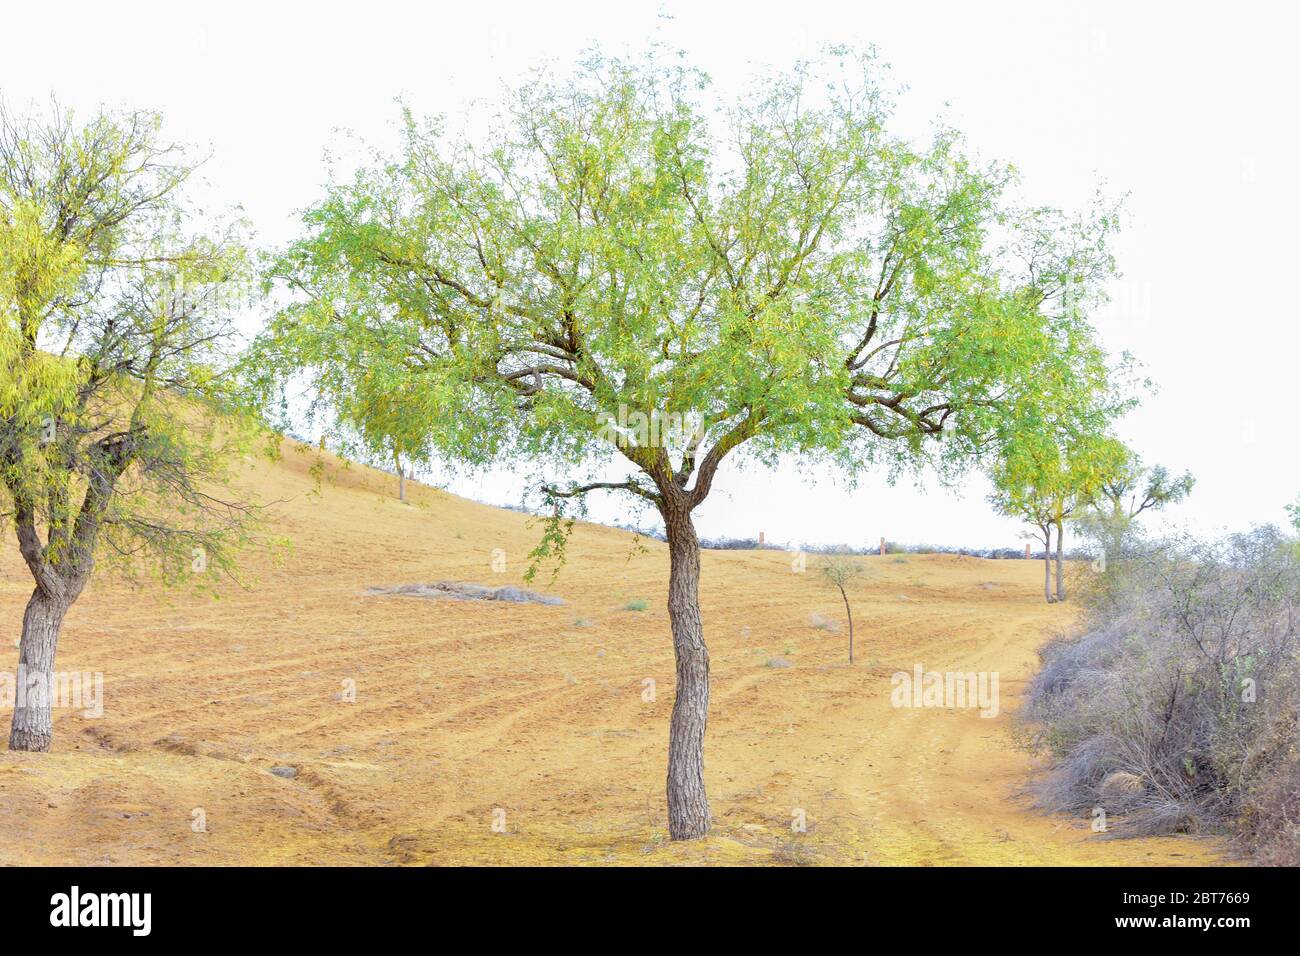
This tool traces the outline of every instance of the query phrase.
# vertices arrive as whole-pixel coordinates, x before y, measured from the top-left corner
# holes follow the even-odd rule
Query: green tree
[[[18,678],[23,698],[15,708],[9,744],[12,749],[46,751],[52,742],[51,699],[57,643],[64,617],[87,583],[98,559],[128,573],[153,572],[169,582],[230,570],[231,550],[242,538],[249,505],[217,496],[226,450],[245,434],[233,412],[233,376],[221,374],[230,335],[228,285],[249,276],[244,251],[234,234],[192,235],[178,192],[193,168],[178,149],[162,142],[154,114],[96,115],[83,125],[56,109],[48,117],[14,115],[0,107],[0,383],[0,513],[12,526],[35,585],[23,619]]]
[[[1041,539],[1044,546],[1044,592],[1047,603],[1054,603],[1056,599],[1052,589],[1052,532],[1055,525],[1056,510],[1051,495],[1038,483],[1041,479],[1031,477],[1023,472],[1018,472],[1008,467],[1003,466],[994,470],[992,477],[994,488],[989,497],[990,502],[998,512],[1022,520],[1034,528],[1033,534],[1025,532],[1024,537]]]
[[[1105,481],[1115,472],[1125,453],[1122,444],[1104,434],[1105,425],[1126,406],[1122,402],[1085,409],[1076,406],[1067,417],[1054,417],[1042,428],[1030,422],[1003,446],[1003,454],[992,470],[993,490],[991,501],[1000,512],[1029,522],[1044,542],[1045,598],[1049,604],[1067,599],[1064,582],[1064,523],[1094,504]],[[1105,389],[1074,392],[1072,399],[1096,399],[1107,395]],[[1055,531],[1055,594],[1052,585],[1052,533]]]
[[[1124,555],[1126,541],[1132,533],[1136,519],[1145,512],[1158,510],[1185,499],[1194,488],[1195,480],[1189,471],[1175,477],[1165,466],[1146,467],[1139,456],[1125,449],[1122,459],[1100,486],[1098,496],[1088,515],[1089,526],[1094,536],[1100,539],[1108,568],[1114,568]]]
[[[654,508],[664,521],[670,561],[668,605],[677,668],[666,777],[669,829],[674,840],[703,836],[711,820],[702,771],[710,669],[698,599],[700,555],[692,514],[707,499],[724,460],[740,455],[768,464],[794,453],[849,469],[932,465],[947,478],[1009,436],[1043,401],[1035,381],[1092,380],[1105,363],[1080,309],[1062,307],[1067,288],[1091,293],[1113,268],[1105,243],[1116,222],[1105,210],[1073,218],[1051,209],[1019,209],[1006,199],[1011,169],[968,159],[951,129],[919,147],[886,132],[891,108],[871,59],[842,53],[758,84],[738,103],[711,110],[707,81],[690,69],[591,59],[570,79],[539,78],[518,90],[483,137],[453,136],[442,124],[405,116],[405,149],[336,184],[305,216],[305,237],[280,254],[270,273],[294,294],[259,341],[256,368],[280,384],[308,368],[315,397],[374,455],[397,442],[409,456],[432,453],[475,466],[508,459],[535,467],[551,520],[534,557],[562,559],[566,529],[588,493],[608,490]],[[594,469],[620,467],[612,481]]]

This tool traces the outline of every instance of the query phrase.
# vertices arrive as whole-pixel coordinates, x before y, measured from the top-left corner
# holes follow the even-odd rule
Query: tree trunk
[[[1056,600],[1063,603],[1066,599],[1066,595],[1063,580],[1063,524],[1059,519],[1056,524],[1057,533],[1055,583],[1056,589]]]
[[[1054,603],[1054,599],[1052,591],[1051,571],[1052,567],[1051,552],[1051,525],[1049,524],[1044,527],[1045,553],[1044,551],[1045,589],[1045,596],[1047,603]]]
[[[1113,512],[1110,545],[1110,553],[1106,555],[1107,567],[1103,570],[1108,573],[1122,559],[1128,517],[1117,507]]]
[[[710,825],[710,813],[703,777],[703,748],[709,700],[709,656],[704,642],[698,595],[700,556],[698,540],[688,509],[669,505],[663,509],[670,556],[670,575],[668,605],[676,662],[676,688],[670,728],[667,793],[670,838],[674,840],[694,839],[706,835]]]
[[[849,663],[852,664],[854,659],[854,643],[853,624],[850,604],[846,593],[842,587],[840,589],[845,604],[849,630]]]
[[[9,749],[19,751],[48,752],[52,739],[51,694],[55,655],[61,626],[69,605],[37,587],[30,598],[25,611],[20,647],[17,694],[9,741]]]

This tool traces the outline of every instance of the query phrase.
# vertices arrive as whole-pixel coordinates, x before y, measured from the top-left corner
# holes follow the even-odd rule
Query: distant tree
[[[1125,453],[1123,445],[1115,439],[1093,434],[1079,440],[1078,436],[1065,450],[1061,490],[1054,496],[1056,539],[1055,579],[1057,602],[1066,600],[1064,581],[1064,528],[1067,520],[1076,518],[1095,503],[1104,485],[1106,475],[1112,472]]]
[[[1192,491],[1196,481],[1189,471],[1175,477],[1165,466],[1145,467],[1140,457],[1125,449],[1122,461],[1100,485],[1098,496],[1089,509],[1088,522],[1094,536],[1100,539],[1108,567],[1113,567],[1123,557],[1126,540],[1132,532],[1136,519],[1145,512],[1158,510],[1185,499]]]
[[[719,112],[705,107],[705,79],[688,69],[591,59],[571,81],[536,80],[518,91],[481,146],[406,115],[404,151],[334,185],[305,215],[306,236],[280,255],[270,272],[294,296],[261,338],[254,364],[273,390],[307,368],[317,395],[372,453],[382,453],[396,437],[409,456],[427,450],[461,463],[528,462],[552,516],[532,559],[562,561],[568,527],[590,491],[615,491],[658,511],[666,530],[670,564],[668,604],[678,678],[669,737],[667,800],[672,839],[701,837],[711,821],[702,772],[710,668],[698,598],[700,555],[692,515],[708,496],[724,461],[740,453],[770,464],[787,454],[817,455],[849,470],[935,466],[947,478],[993,450],[1068,383],[1104,379],[1104,359],[1080,310],[1061,305],[1068,288],[1091,296],[1113,270],[1105,242],[1117,223],[1107,210],[1079,217],[1007,202],[1010,169],[966,158],[950,129],[920,148],[885,132],[890,107],[871,60],[844,54],[753,86],[741,102]],[[613,461],[622,472],[604,481],[590,470]]]
[[[1000,512],[1031,523],[1044,542],[1045,597],[1049,604],[1065,600],[1064,571],[1064,524],[1094,503],[1107,476],[1112,474],[1123,454],[1122,444],[1101,432],[1107,421],[1122,409],[1122,404],[1094,408],[1063,420],[1054,418],[1046,427],[1028,427],[1005,446],[1003,457],[992,470],[994,490],[990,500]],[[1055,594],[1052,587],[1052,533],[1055,531]]]
[[[995,479],[995,487],[988,499],[1001,514],[1020,519],[1033,527],[1033,533],[1026,533],[1023,537],[1042,541],[1044,548],[1044,590],[1046,603],[1054,603],[1056,599],[1052,589],[1052,535],[1055,513],[1051,501],[1042,497],[1032,485],[1015,483],[1008,475],[998,475]]]
[[[823,581],[838,590],[845,605],[848,625],[848,660],[851,665],[854,659],[854,627],[850,603],[847,591],[853,582],[865,573],[865,568],[862,562],[849,553],[829,553],[820,558],[817,569],[819,575]]]
[[[229,287],[249,278],[244,251],[234,232],[213,236],[193,234],[178,192],[194,167],[178,148],[160,142],[158,117],[150,113],[98,114],[82,125],[57,109],[47,117],[17,117],[0,107],[0,375],[0,518],[11,523],[35,586],[23,617],[18,677],[26,692],[13,714],[9,746],[13,750],[48,751],[52,739],[51,699],[56,649],[64,617],[85,587],[98,560],[129,572],[151,571],[167,583],[231,570],[232,550],[242,541],[251,506],[219,497],[227,453],[245,438],[232,376],[222,374],[233,347]]]

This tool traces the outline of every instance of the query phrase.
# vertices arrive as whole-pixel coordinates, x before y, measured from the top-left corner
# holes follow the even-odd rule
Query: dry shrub
[[[1296,541],[1269,527],[1209,544],[1186,540],[1146,546],[1079,589],[1086,606],[1084,631],[1078,636],[1053,640],[1041,650],[1042,668],[1031,683],[1023,716],[1029,721],[1029,744],[1047,757],[1047,769],[1031,788],[1039,805],[1048,810],[1092,814],[1098,806],[1106,811],[1111,836],[1204,831],[1229,832],[1262,863],[1300,863],[1300,757],[1297,753],[1297,730],[1300,726],[1300,561]]]

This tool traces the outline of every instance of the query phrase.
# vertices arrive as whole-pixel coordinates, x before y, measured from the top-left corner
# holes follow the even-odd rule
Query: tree
[[[677,671],[666,780],[671,838],[699,838],[711,821],[702,772],[710,668],[698,600],[700,553],[692,515],[707,498],[724,462],[736,455],[773,465],[782,455],[803,454],[848,468],[933,466],[946,478],[997,445],[1043,400],[1032,383],[1090,376],[1104,359],[1079,311],[1059,307],[1065,287],[1092,288],[1113,270],[1105,242],[1116,221],[1106,210],[1072,218],[1050,209],[1018,209],[1006,199],[1011,169],[966,158],[957,135],[946,128],[921,148],[885,132],[890,106],[871,58],[842,53],[758,84],[738,104],[710,110],[706,80],[690,69],[591,58],[570,80],[541,77],[517,90],[480,142],[405,114],[405,149],[336,184],[304,215],[305,236],[280,255],[270,271],[294,296],[261,337],[256,362],[269,389],[308,368],[315,396],[373,453],[397,437],[408,454],[432,453],[475,466],[509,459],[535,468],[550,520],[533,558],[562,561],[567,528],[591,491],[612,491],[659,512],[666,532],[670,565],[668,605]],[[392,414],[367,415],[378,394]]]
[[[1112,401],[1089,408],[1076,406],[1065,416],[1055,416],[1037,427],[1027,423],[1026,427],[1004,446],[1003,455],[992,470],[994,489],[990,500],[1000,512],[1026,520],[1042,537],[1044,544],[1045,597],[1049,604],[1066,600],[1064,581],[1064,523],[1094,503],[1107,476],[1112,474],[1125,453],[1122,445],[1102,432],[1107,422],[1124,409],[1125,403]],[[1052,588],[1052,529],[1056,529],[1055,594]],[[1074,397],[1096,399],[1106,392],[1089,390]]]
[[[994,479],[994,490],[989,497],[991,502],[1000,513],[1023,520],[1034,528],[1034,534],[1026,532],[1023,536],[1027,538],[1038,536],[1044,543],[1044,590],[1046,603],[1055,603],[1056,599],[1052,589],[1052,530],[1054,526],[1055,511],[1051,498],[1041,494],[1033,484],[1019,483],[1007,473],[996,473]]]
[[[47,751],[52,741],[51,686],[61,624],[100,560],[131,574],[150,570],[169,583],[230,570],[231,551],[241,541],[250,505],[216,496],[226,452],[246,434],[234,412],[233,378],[221,373],[230,334],[228,286],[249,276],[245,256],[234,232],[214,236],[190,235],[178,192],[193,168],[178,148],[160,142],[158,117],[150,113],[100,114],[81,125],[57,108],[48,118],[18,117],[0,107],[0,365],[0,515],[12,524],[35,586],[24,615],[17,676],[25,693],[13,716],[10,749]]]
[[[1190,494],[1195,484],[1195,478],[1188,471],[1175,478],[1165,466],[1159,465],[1149,469],[1143,465],[1140,457],[1125,449],[1122,459],[1100,486],[1098,498],[1087,517],[1094,534],[1101,539],[1108,568],[1113,568],[1124,555],[1126,540],[1132,532],[1135,520],[1144,512],[1158,510],[1182,500]]]
[[[1076,439],[1065,451],[1065,460],[1060,488],[1054,498],[1054,524],[1057,532],[1055,570],[1056,600],[1066,600],[1064,581],[1064,533],[1065,521],[1077,517],[1095,503],[1105,483],[1105,476],[1111,473],[1125,454],[1122,444],[1112,438],[1092,433]]]
[[[818,566],[818,573],[825,582],[838,590],[845,605],[849,631],[848,660],[851,665],[854,659],[854,639],[853,620],[847,590],[851,583],[866,572],[863,564],[849,554],[834,553],[823,556]]]

